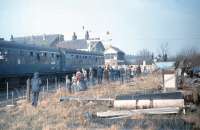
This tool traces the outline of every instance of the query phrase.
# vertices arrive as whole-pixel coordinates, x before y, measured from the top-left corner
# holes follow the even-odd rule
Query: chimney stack
[[[15,40],[14,39],[13,35],[11,35],[10,40],[11,41]]]
[[[85,40],[89,40],[89,33],[90,32],[86,31],[85,36]]]
[[[72,40],[77,40],[77,36],[75,32],[73,32]]]

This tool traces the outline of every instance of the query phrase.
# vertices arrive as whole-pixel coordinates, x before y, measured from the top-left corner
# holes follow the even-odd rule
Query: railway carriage
[[[103,65],[104,63],[104,58],[103,54],[96,53],[76,50],[63,49],[55,48],[44,47],[19,43],[12,41],[7,41],[1,40],[0,43],[0,78],[4,77],[22,76],[31,75],[35,72],[38,72],[42,74],[46,74],[67,73],[77,71],[75,70],[83,68],[87,69],[90,67],[96,67],[99,65]]]

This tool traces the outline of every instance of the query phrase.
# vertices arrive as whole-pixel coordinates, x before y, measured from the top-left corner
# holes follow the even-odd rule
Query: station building
[[[108,64],[112,66],[120,65],[124,65],[125,63],[125,53],[123,51],[116,47],[110,45],[104,52],[105,64]]]

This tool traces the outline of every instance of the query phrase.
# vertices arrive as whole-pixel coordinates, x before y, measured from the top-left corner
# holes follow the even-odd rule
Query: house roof
[[[74,49],[87,49],[88,48],[87,43],[88,42],[84,39],[78,39],[76,40],[62,41],[57,44],[57,47],[61,48]]]
[[[64,35],[58,34],[51,34],[47,35],[45,34],[43,35],[36,35],[21,37],[14,37],[13,40],[14,41],[22,43],[32,44],[43,45],[52,46],[50,45],[55,44],[55,41],[63,41],[64,39]]]
[[[123,51],[118,48],[113,46],[109,46],[105,51],[104,54],[117,53],[119,52],[124,53]]]
[[[104,52],[105,48],[102,42],[100,41],[91,41],[90,43],[92,51],[93,50],[95,50],[95,47],[99,46],[100,47],[103,49]]]

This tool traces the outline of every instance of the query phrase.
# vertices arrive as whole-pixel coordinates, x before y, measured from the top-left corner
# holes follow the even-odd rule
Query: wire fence
[[[32,95],[31,90],[30,79],[27,79],[26,84],[27,85],[21,85],[21,87],[17,88],[11,87],[9,86],[9,82],[6,82],[6,90],[2,91],[0,91],[0,106],[10,105],[14,105],[16,101],[23,99],[31,100]],[[57,90],[61,88],[65,88],[66,91],[68,91],[68,89],[66,85],[66,81],[65,77],[47,77],[49,78],[44,78],[42,79],[42,83],[40,91],[40,97],[47,97],[47,94],[50,93],[56,92]],[[92,79],[88,79],[84,81],[87,87],[87,88],[91,88],[96,85],[100,86],[107,85],[108,85],[108,83],[112,84],[113,83],[122,84],[126,82],[130,82],[132,80],[131,78],[127,76],[122,76],[124,77],[120,77],[110,78],[109,81],[103,78],[101,83],[98,84],[98,80],[96,76]],[[70,80],[70,87],[73,85],[72,80]],[[30,83],[27,83],[28,82]],[[30,97],[27,97],[28,96]]]

